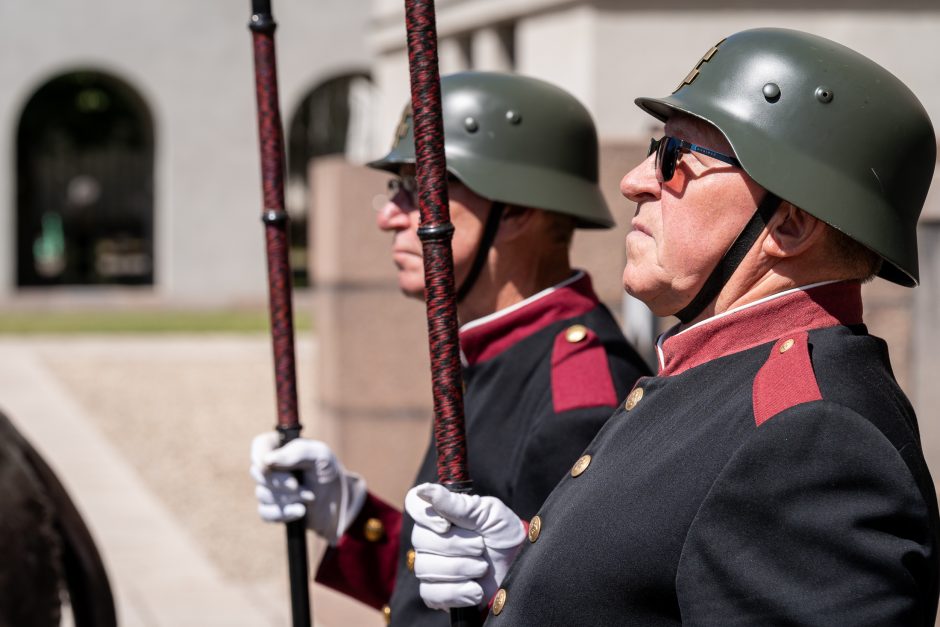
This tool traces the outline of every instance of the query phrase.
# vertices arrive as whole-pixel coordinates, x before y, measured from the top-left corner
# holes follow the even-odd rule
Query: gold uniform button
[[[565,335],[566,340],[570,343],[577,343],[583,341],[587,336],[588,330],[584,325],[576,324],[571,326],[566,330]]]
[[[788,339],[780,346],[779,351],[781,354],[786,352],[793,347],[794,343],[795,343],[793,339]]]
[[[383,538],[385,533],[384,524],[377,518],[369,518],[364,525],[364,535],[366,540],[370,542],[377,542]]]
[[[415,564],[416,553],[414,549],[409,549],[406,555],[406,564],[409,571],[413,572]]]
[[[502,611],[505,605],[507,598],[507,593],[504,588],[500,588],[497,592],[495,596],[493,604],[492,609],[494,615],[499,615]]]
[[[383,606],[382,611],[386,625],[390,624],[391,618],[391,607],[387,604]]]
[[[628,411],[632,410],[640,401],[643,398],[644,392],[643,388],[637,387],[630,393],[625,403],[625,409]]]
[[[540,534],[542,523],[540,516],[536,515],[532,519],[529,526],[528,533],[528,539],[531,543],[535,543],[538,538]]]
[[[592,458],[590,454],[586,454],[577,460],[572,469],[571,472],[572,477],[578,477],[587,469],[591,462]]]

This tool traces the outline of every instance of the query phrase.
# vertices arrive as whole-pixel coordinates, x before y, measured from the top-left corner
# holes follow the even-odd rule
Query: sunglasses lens
[[[675,138],[667,137],[662,140],[659,147],[657,158],[663,182],[671,180],[674,174],[678,158],[679,148],[679,142]]]
[[[397,178],[393,178],[388,181],[387,186],[387,194],[389,198],[393,198],[401,192],[413,198],[417,188],[416,180],[414,176],[406,176],[408,175]]]

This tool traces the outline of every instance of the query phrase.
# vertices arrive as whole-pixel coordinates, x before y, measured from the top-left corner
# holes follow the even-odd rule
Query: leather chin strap
[[[687,323],[699,315],[708,304],[712,302],[731,277],[754,243],[769,220],[782,202],[780,198],[768,191],[763,198],[755,212],[740,234],[716,266],[698,293],[687,306],[674,315],[683,323]]]
[[[505,207],[504,203],[494,201],[486,221],[477,252],[469,272],[455,294],[458,303],[462,302],[474,285],[487,260],[488,254],[497,233]]]

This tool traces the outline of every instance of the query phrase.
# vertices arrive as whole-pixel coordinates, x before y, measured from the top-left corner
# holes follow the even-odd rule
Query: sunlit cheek
[[[683,194],[686,186],[687,180],[685,169],[681,166],[677,166],[672,178],[667,182],[663,184],[664,188],[673,194],[678,196]]]
[[[476,243],[470,240],[469,236],[458,228],[455,232],[454,238],[452,241],[452,251],[455,282],[459,285],[468,272],[477,251]]]

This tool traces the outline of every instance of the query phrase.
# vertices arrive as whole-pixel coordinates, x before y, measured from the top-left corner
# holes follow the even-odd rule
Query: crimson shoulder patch
[[[809,354],[807,331],[802,331],[778,340],[774,345],[767,360],[757,373],[753,385],[753,408],[756,425],[759,426],[782,411],[799,404],[822,399]]]
[[[606,406],[615,407],[618,401],[605,350],[600,340],[594,331],[580,324],[575,324],[565,329],[556,336],[552,352],[551,369],[552,396],[554,409],[556,413],[577,409]]]

